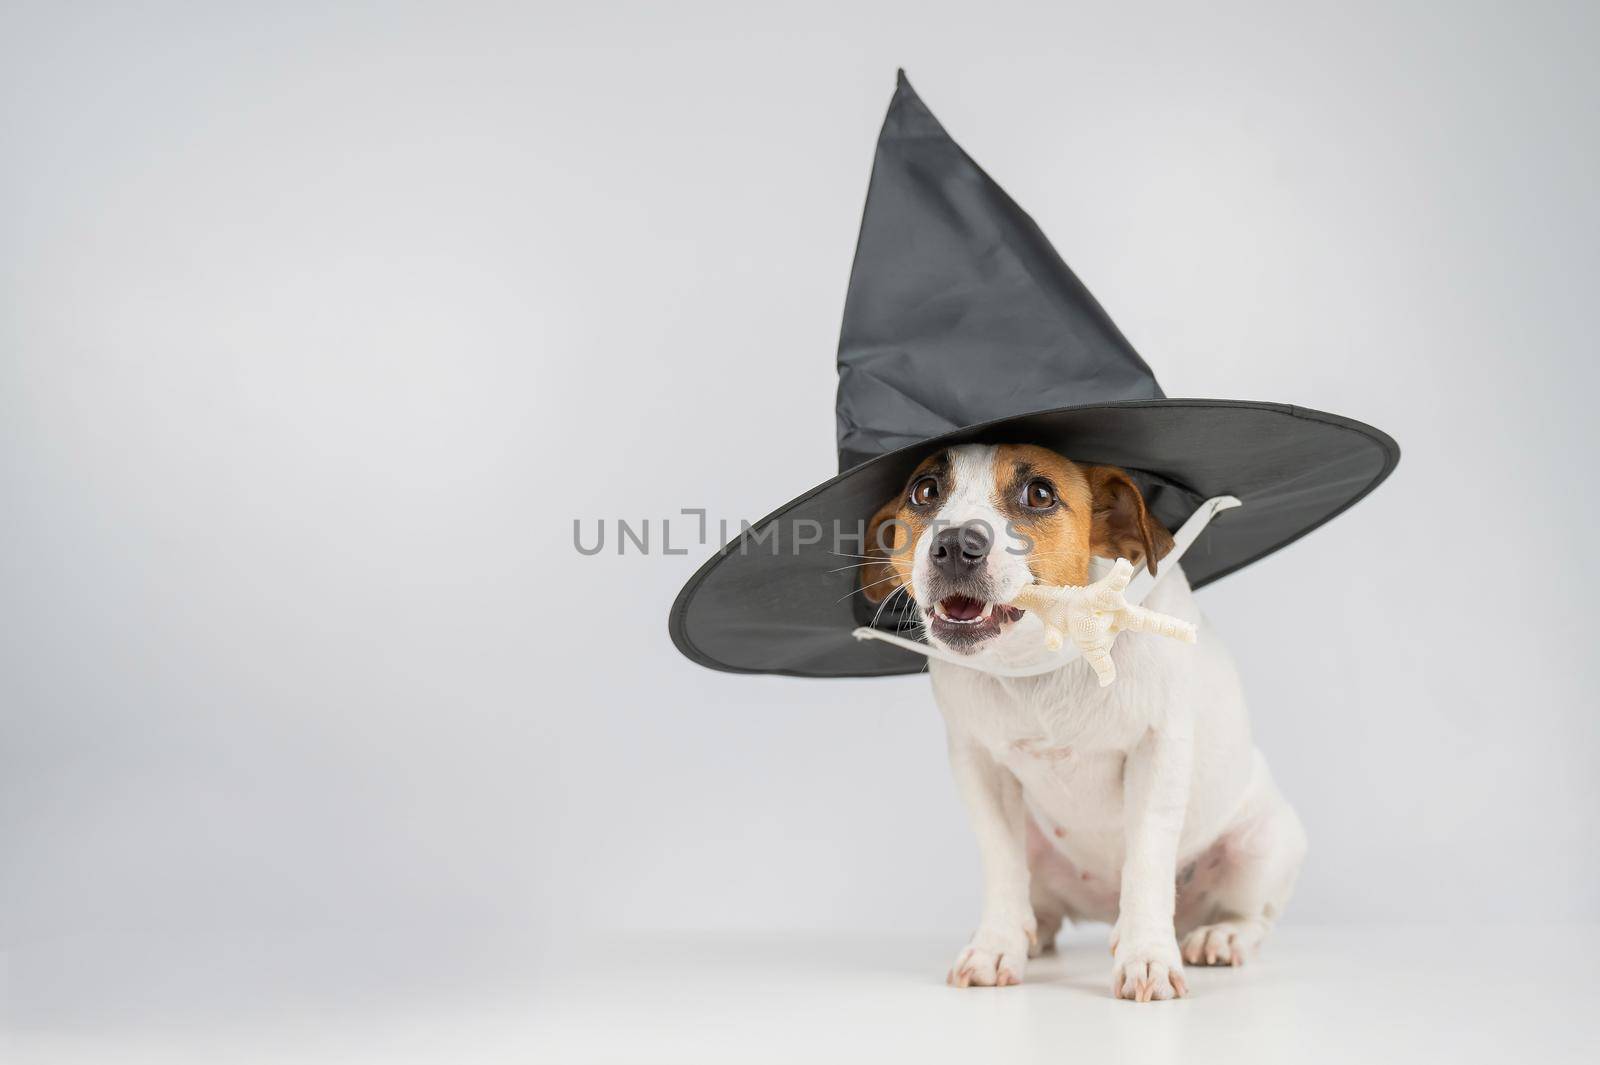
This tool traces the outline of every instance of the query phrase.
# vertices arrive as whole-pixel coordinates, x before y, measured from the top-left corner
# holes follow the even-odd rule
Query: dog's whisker
[[[901,585],[894,592],[887,596],[880,604],[872,619],[871,627],[876,627],[879,619],[885,609],[894,599],[896,595],[902,594],[906,594],[908,599],[915,600],[910,597],[908,589],[906,585]]]
[[[892,574],[889,576],[881,579],[870,584],[864,585],[849,592],[835,600],[835,602],[840,602],[854,595],[864,593],[872,588],[887,582],[899,579],[899,574]]]
[[[874,562],[861,562],[838,567],[827,571],[829,573],[834,573],[843,572],[852,569],[865,568],[875,564]]]
[[[894,598],[894,592],[885,597],[874,613],[870,625],[876,627],[882,613],[887,606]]]

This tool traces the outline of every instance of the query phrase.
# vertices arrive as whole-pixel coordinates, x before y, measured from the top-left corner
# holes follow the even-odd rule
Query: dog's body
[[[1233,661],[1200,614],[1181,569],[1165,576],[1144,605],[1199,626],[1198,647],[1134,633],[1120,637],[1112,650],[1118,681],[1104,689],[1081,659],[1046,675],[1013,680],[935,660],[931,667],[935,696],[947,723],[953,771],[977,832],[984,873],[984,904],[980,925],[950,972],[958,986],[1020,983],[1029,953],[1049,945],[1064,919],[1113,922],[1113,993],[1142,1001],[1184,994],[1183,964],[1238,964],[1258,944],[1286,903],[1305,852],[1305,834],[1251,742],[1247,715]],[[1141,556],[1154,567],[1172,540],[1145,512],[1142,498],[1126,473],[1107,467],[1084,468],[1036,447],[964,445],[939,454],[913,473],[907,494],[879,511],[874,523],[893,518],[905,525],[877,578],[916,598],[932,641],[975,659],[1015,655],[1043,639],[1038,621],[1003,605],[1026,583],[1086,584],[1099,559]],[[980,537],[977,526],[1009,529],[1011,536]]]

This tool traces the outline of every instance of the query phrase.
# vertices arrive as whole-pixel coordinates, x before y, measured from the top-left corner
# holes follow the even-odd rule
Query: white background
[[[10,5],[0,30],[0,910],[12,1020],[23,1026],[443,980],[632,931],[907,931],[960,945],[977,913],[977,859],[944,766],[942,730],[923,680],[819,681],[716,675],[679,658],[666,637],[666,607],[709,548],[661,557],[660,519],[692,506],[733,522],[765,513],[833,472],[833,350],[873,149],[899,64],[955,138],[1029,211],[1155,369],[1169,395],[1285,401],[1365,419],[1396,436],[1405,454],[1392,480],[1330,527],[1203,592],[1202,603],[1241,661],[1259,741],[1313,840],[1290,924],[1600,920],[1594,659],[1595,292],[1600,273],[1594,8],[1581,4],[1063,5],[437,5]],[[651,519],[654,554],[579,556],[572,522]]]

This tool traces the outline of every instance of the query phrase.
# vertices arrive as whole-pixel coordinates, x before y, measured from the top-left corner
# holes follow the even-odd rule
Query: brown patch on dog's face
[[[1081,466],[1047,449],[1032,445],[1002,445],[997,448],[994,465],[997,505],[1010,522],[1014,550],[1032,544],[1026,555],[1030,570],[1041,584],[1082,586],[1088,582],[1093,508],[1089,481]]]
[[[897,590],[911,585],[912,551],[920,536],[937,514],[941,501],[953,487],[950,481],[951,469],[947,453],[942,451],[922,461],[908,479],[902,491],[885,503],[868,522],[867,543],[863,553],[883,561],[870,563],[861,568],[862,593],[868,602],[877,605]]]

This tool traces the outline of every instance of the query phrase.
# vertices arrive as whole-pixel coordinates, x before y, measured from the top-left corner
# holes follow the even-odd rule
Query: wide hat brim
[[[1247,401],[1165,399],[1094,404],[1030,413],[972,426],[883,455],[840,474],[767,515],[707,562],[682,589],[669,615],[670,636],[683,655],[720,671],[811,677],[865,677],[921,672],[925,658],[883,642],[856,640],[851,631],[864,623],[902,630],[912,622],[908,613],[875,610],[858,591],[856,560],[841,554],[861,553],[860,527],[901,489],[917,463],[939,448],[962,443],[1029,443],[1044,446],[1080,463],[1122,466],[1139,482],[1151,511],[1168,529],[1175,529],[1208,497],[1232,494],[1244,505],[1218,514],[1181,562],[1192,587],[1201,587],[1288,545],[1353,505],[1390,475],[1400,451],[1388,434],[1361,422],[1300,407]]]

